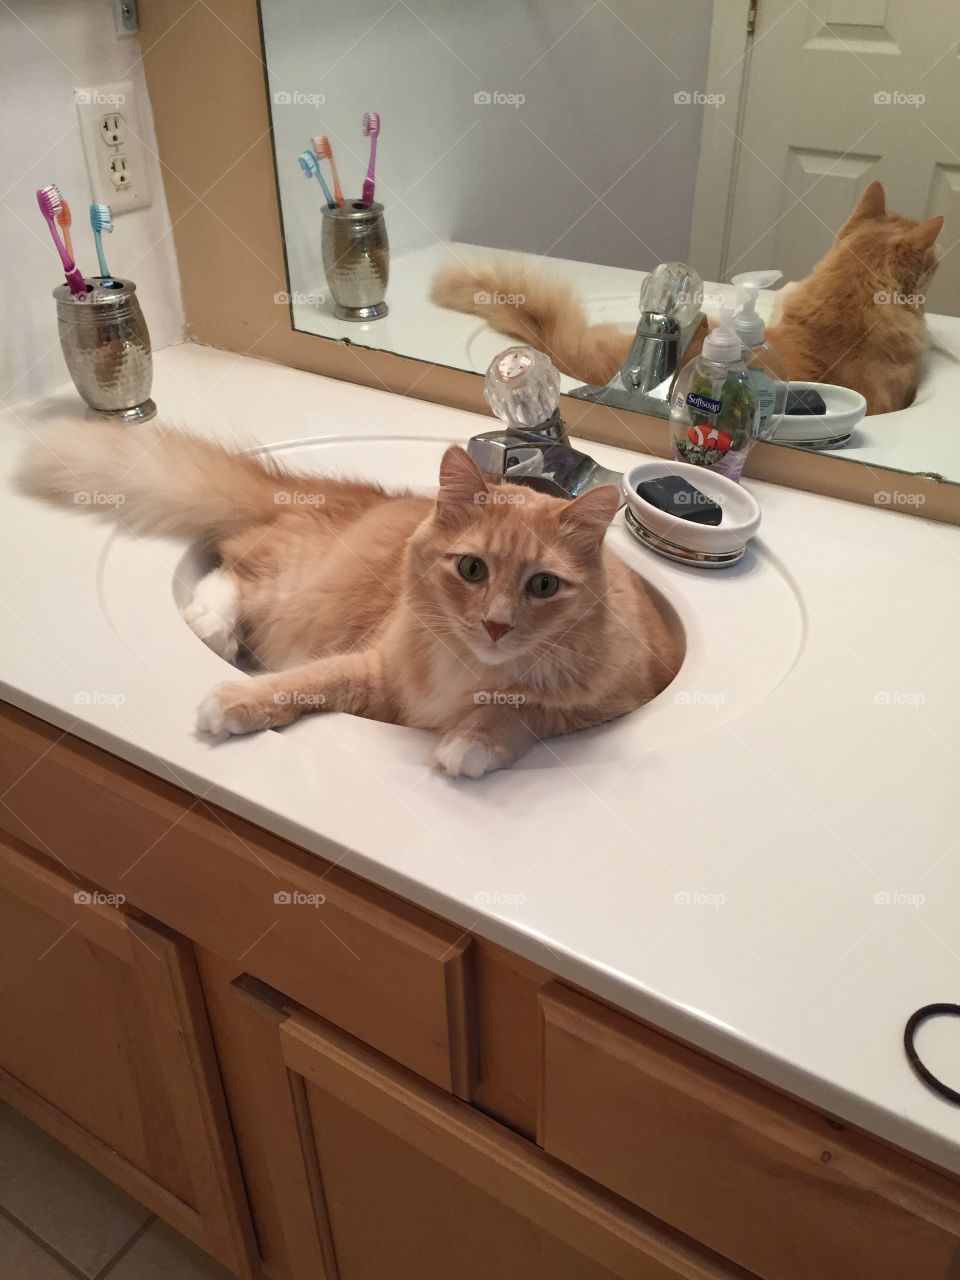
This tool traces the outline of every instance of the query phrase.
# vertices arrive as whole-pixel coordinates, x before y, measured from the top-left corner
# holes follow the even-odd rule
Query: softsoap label
[[[687,396],[687,406],[699,412],[716,415],[720,413],[722,408],[722,400],[718,400],[698,393],[690,392]]]

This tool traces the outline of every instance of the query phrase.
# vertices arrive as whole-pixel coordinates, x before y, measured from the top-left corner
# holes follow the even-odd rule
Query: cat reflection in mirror
[[[940,215],[921,222],[887,211],[883,185],[876,181],[867,188],[827,254],[804,280],[784,287],[765,339],[780,354],[790,380],[831,383],[851,388],[866,397],[868,414],[880,414],[907,407],[915,397],[928,336],[923,316],[924,296],[938,263],[937,239],[944,221]],[[621,367],[633,339],[614,325],[588,325],[583,305],[569,285],[527,273],[522,258],[447,267],[434,279],[433,300],[444,307],[481,316],[497,330],[546,352],[561,372],[591,385],[605,385]],[[688,360],[698,353],[707,328],[703,325],[684,357]],[[522,305],[496,302],[497,297],[524,297]]]
[[[233,662],[241,644],[265,673],[215,687],[198,710],[198,730],[217,737],[288,725],[310,711],[338,711],[440,732],[432,763],[449,775],[477,777],[510,764],[538,741],[611,720],[643,705],[671,683],[681,659],[673,633],[644,581],[604,546],[604,535],[620,503],[616,486],[599,487],[569,502],[508,483],[490,488],[466,452],[452,445],[442,458],[437,499],[383,490],[375,484],[291,473],[265,458],[236,452],[177,431],[152,425],[134,432],[115,424],[70,422],[58,425],[31,450],[21,477],[26,489],[79,510],[110,516],[134,531],[177,534],[204,540],[219,555],[220,565],[200,581],[184,616],[191,627],[218,655]],[[115,495],[110,503],[76,505],[78,491]]]

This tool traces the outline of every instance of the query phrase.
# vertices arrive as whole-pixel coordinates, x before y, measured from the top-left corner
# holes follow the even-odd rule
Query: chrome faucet
[[[702,320],[703,283],[695,271],[681,262],[661,263],[645,280],[640,295],[640,319],[630,350],[622,367],[605,386],[582,385],[569,393],[574,397],[638,411],[665,418],[669,417],[669,392],[673,377]]]
[[[467,451],[484,474],[491,478],[521,484],[558,497],[571,498],[602,484],[621,485],[621,474],[603,467],[571,446],[559,408],[559,375],[548,357],[530,347],[516,346],[504,350],[493,360],[486,374],[484,395],[493,412],[505,423],[505,428],[476,435],[468,441]]]

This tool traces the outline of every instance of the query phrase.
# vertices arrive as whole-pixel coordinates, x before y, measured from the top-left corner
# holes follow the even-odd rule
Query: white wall
[[[377,193],[387,207],[389,236],[395,254],[447,239],[642,269],[688,253],[703,107],[674,102],[674,94],[704,89],[712,8],[709,0],[605,0],[592,8],[581,0],[263,0],[263,14],[278,166],[293,289],[310,290],[322,276],[319,260],[321,190],[301,176],[296,157],[314,133],[332,136],[347,195],[359,195],[368,149],[359,129],[363,110],[380,110],[382,117]],[[478,90],[525,95],[523,106],[476,105]]]
[[[0,5],[0,83],[4,94],[0,178],[0,246],[4,271],[0,295],[0,403],[15,404],[70,381],[58,344],[52,289],[63,280],[58,256],[36,204],[35,189],[54,182],[70,203],[74,219],[72,231],[81,269],[89,274],[97,268],[87,214],[91,196],[73,97],[74,88],[130,78],[137,89],[153,199],[151,207],[119,216],[107,244],[110,271],[135,280],[155,350],[182,339],[183,324],[177,267],[156,149],[151,110],[147,99],[136,38],[116,39],[110,0],[14,0]]]

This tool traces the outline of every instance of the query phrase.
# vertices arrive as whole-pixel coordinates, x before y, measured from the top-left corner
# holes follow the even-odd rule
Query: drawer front
[[[543,1063],[538,1139],[544,1150],[767,1280],[942,1280],[960,1259],[960,1190],[951,1182],[732,1071],[556,983],[541,992]]]
[[[173,928],[442,1087],[468,1098],[472,1086],[474,1032],[468,938],[459,930],[205,802],[12,708],[4,708],[0,723],[0,827]]]

